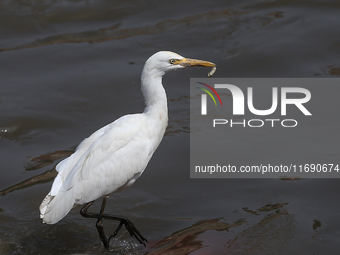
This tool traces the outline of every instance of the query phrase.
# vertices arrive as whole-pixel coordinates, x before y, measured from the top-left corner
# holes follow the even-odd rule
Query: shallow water
[[[0,151],[0,254],[146,254],[280,254],[337,254],[339,234],[338,199],[340,192],[338,179],[311,179],[291,180],[267,179],[228,179],[198,180],[189,178],[189,77],[206,77],[207,68],[193,68],[167,74],[163,80],[169,100],[169,126],[163,141],[140,179],[128,190],[111,196],[105,211],[127,216],[148,239],[148,246],[143,248],[125,232],[111,244],[113,251],[104,251],[96,231],[94,220],[81,218],[77,208],[56,225],[43,225],[39,218],[38,207],[50,188],[56,163],[71,153],[80,141],[96,130],[124,114],[143,111],[144,104],[140,89],[140,74],[145,60],[157,50],[171,50],[185,56],[215,62],[218,67],[215,77],[340,77],[339,15],[340,5],[337,1],[208,1],[174,1],[160,5],[153,1],[54,1],[20,1],[8,0],[0,2]],[[114,230],[114,224],[105,221],[107,232]],[[331,113],[324,118],[338,118]],[[95,206],[98,211],[100,204],[99,200]]]

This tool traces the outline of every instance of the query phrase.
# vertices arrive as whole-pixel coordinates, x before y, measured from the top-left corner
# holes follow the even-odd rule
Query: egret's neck
[[[162,77],[165,73],[155,69],[150,69],[146,66],[145,66],[141,76],[142,90],[145,99],[146,107],[144,113],[154,115],[162,115],[162,119],[167,122],[168,117],[167,100],[166,94],[162,84]]]

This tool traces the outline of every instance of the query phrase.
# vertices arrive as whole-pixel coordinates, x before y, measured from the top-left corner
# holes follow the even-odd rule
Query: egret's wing
[[[75,184],[85,180],[91,179],[91,186],[105,186],[106,182],[112,184],[107,188],[112,190],[112,186],[120,186],[144,169],[146,165],[134,165],[132,161],[139,157],[146,158],[144,155],[148,150],[148,141],[143,134],[144,119],[142,115],[128,115],[121,118],[105,127],[100,133],[95,135],[95,139],[90,137],[81,144],[75,153],[79,153],[72,161],[69,166],[66,162],[62,169],[59,169],[59,173],[62,180],[62,190],[70,190]],[[68,170],[65,166],[70,167]]]
[[[80,158],[87,149],[108,130],[110,127],[111,124],[107,125],[101,128],[95,132],[89,137],[84,139],[77,147],[75,153],[74,153],[69,157],[60,162],[56,167],[56,169],[60,174],[60,172],[65,170],[66,169],[70,169]]]
[[[92,144],[100,137],[104,134],[109,127],[110,124],[103,127],[95,132],[89,137],[83,140],[78,146],[75,152],[70,156],[59,163],[56,167],[56,171],[59,173],[54,180],[52,187],[50,192],[51,196],[55,196],[58,192],[59,191],[62,184],[65,180],[74,166],[79,160],[81,157]]]

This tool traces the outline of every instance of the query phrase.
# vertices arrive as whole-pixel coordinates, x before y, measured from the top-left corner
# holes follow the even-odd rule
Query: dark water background
[[[282,254],[338,254],[340,233],[339,200],[340,191],[338,179],[311,179],[291,180],[269,179],[249,179],[197,180],[189,178],[189,77],[206,77],[207,69],[193,68],[167,74],[163,80],[169,100],[169,126],[165,137],[143,175],[132,188],[110,197],[105,212],[128,216],[149,241],[147,248],[140,246],[124,232],[112,244],[112,251],[104,251],[95,229],[95,220],[82,218],[76,209],[56,225],[43,225],[39,218],[38,207],[50,188],[56,163],[71,153],[80,141],[99,128],[125,114],[143,111],[144,104],[140,89],[140,75],[145,59],[159,50],[171,50],[184,56],[216,62],[218,68],[215,77],[340,77],[340,31],[340,1],[266,1],[193,1],[160,1],[48,0],[0,0],[0,254],[146,254]],[[114,223],[105,222],[107,232],[114,231]],[[339,118],[330,112],[328,118]],[[96,211],[101,203],[97,202]]]

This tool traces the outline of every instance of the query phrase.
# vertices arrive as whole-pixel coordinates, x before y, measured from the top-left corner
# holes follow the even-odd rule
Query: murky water
[[[128,217],[149,241],[146,249],[131,239],[125,231],[112,244],[112,251],[104,251],[95,228],[95,220],[81,218],[77,208],[56,225],[43,225],[39,218],[38,207],[49,190],[55,173],[53,168],[63,158],[69,155],[81,140],[96,130],[124,114],[143,111],[144,104],[140,89],[140,74],[145,60],[158,50],[171,50],[185,56],[215,62],[218,67],[215,77],[340,77],[340,48],[339,17],[340,5],[338,1],[192,1],[172,1],[160,4],[155,1],[139,1],[63,0],[38,1],[0,0],[0,7],[0,198],[0,254],[146,254],[273,254],[336,254],[338,250],[339,229],[338,204],[340,179],[313,179],[291,180],[268,179],[198,180],[189,178],[189,77],[205,77],[209,69],[193,68],[167,74],[163,81],[168,95],[170,123],[165,138],[142,176],[132,188],[110,197],[105,211]],[[104,222],[107,232],[114,231],[114,223]],[[330,113],[329,118],[338,118]],[[95,209],[99,211],[99,200]]]

